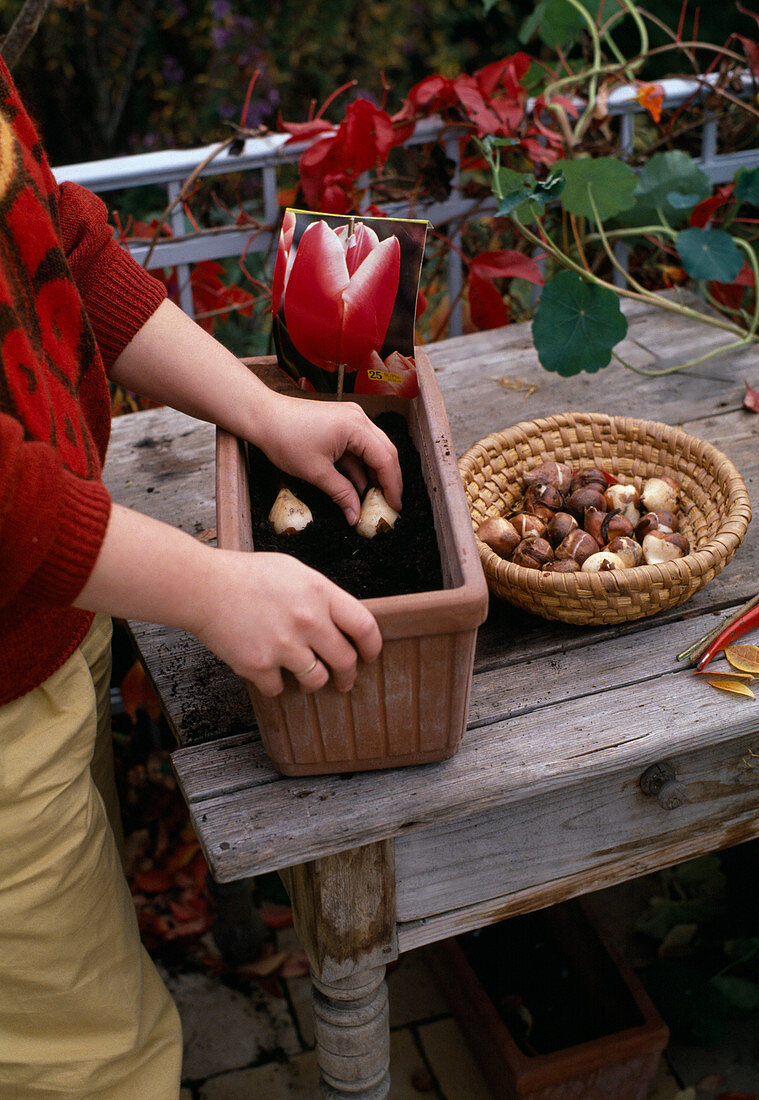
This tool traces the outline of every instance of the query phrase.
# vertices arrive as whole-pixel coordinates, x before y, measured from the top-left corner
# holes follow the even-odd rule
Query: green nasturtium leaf
[[[544,286],[532,326],[533,340],[541,363],[544,368],[565,377],[584,371],[593,374],[610,362],[612,349],[627,333],[627,322],[619,307],[618,296],[611,290],[585,281],[573,272],[561,270]]]
[[[564,186],[564,181],[561,175],[552,176],[544,181],[536,181],[532,174],[524,174],[508,168],[500,168],[498,174],[498,182],[502,196],[499,204],[498,215],[505,216],[511,214],[524,204],[530,204],[531,220],[544,207],[560,195]]]
[[[642,225],[649,221],[659,221],[658,209],[674,224],[682,224],[687,209],[691,208],[711,194],[711,186],[709,180],[689,155],[679,150],[653,154],[640,171],[635,190],[636,206],[624,220]],[[686,195],[691,205],[674,207],[670,200],[672,194],[678,194],[682,197],[679,201],[684,202]]]
[[[691,192],[686,192],[671,191],[666,196],[666,201],[669,205],[678,210],[691,210],[701,201],[701,197],[697,193]]]
[[[759,167],[752,169],[742,169],[736,174],[735,181],[735,189],[734,194],[736,199],[741,202],[745,202],[754,205],[759,205]]]
[[[725,283],[731,283],[738,275],[743,265],[743,253],[730,235],[722,230],[707,228],[689,228],[678,233],[675,239],[675,246],[680,256],[684,269],[693,279],[703,279]]]
[[[541,39],[546,45],[554,49],[558,46],[565,47],[573,44],[579,39],[583,30],[587,29],[587,25],[580,12],[567,0],[541,0],[533,16],[523,28],[523,34],[529,29],[530,36],[537,29]],[[578,0],[594,21],[597,17],[601,0]]]
[[[596,208],[599,218],[603,221],[633,207],[635,203],[634,193],[637,185],[637,176],[631,168],[619,159],[609,158],[559,160],[552,168],[552,175],[561,171],[566,182],[561,197],[562,206],[571,214],[594,219],[593,203]],[[593,201],[591,205],[590,193]]]

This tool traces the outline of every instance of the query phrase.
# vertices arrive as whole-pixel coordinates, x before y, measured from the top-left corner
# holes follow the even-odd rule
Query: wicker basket
[[[693,550],[684,558],[661,565],[644,565],[632,569],[599,573],[547,573],[515,565],[501,558],[478,539],[478,548],[491,593],[524,609],[550,619],[579,624],[613,624],[649,616],[678,605],[694,595],[729,562],[745,535],[751,516],[749,497],[743,480],[730,460],[712,445],[664,424],[599,414],[572,412],[520,424],[482,439],[464,454],[459,462],[475,530],[490,516],[506,516],[518,509],[523,490],[522,475],[546,460],[564,461],[573,466],[597,465],[640,489],[643,479],[667,473],[678,481],[682,497],[681,528]]]

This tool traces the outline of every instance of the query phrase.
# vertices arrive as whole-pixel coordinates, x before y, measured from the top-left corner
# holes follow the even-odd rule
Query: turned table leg
[[[327,983],[313,977],[313,1000],[315,1029],[322,1095],[329,1100],[348,1097],[359,1100],[384,1100],[390,1088],[388,1000],[385,967],[354,972],[350,977]]]
[[[290,893],[295,928],[310,959],[313,988],[314,1022],[322,1096],[330,1100],[384,1100],[389,1090],[389,1020],[385,964],[398,957],[396,930],[394,849],[391,841],[382,841],[291,868],[281,874]]]

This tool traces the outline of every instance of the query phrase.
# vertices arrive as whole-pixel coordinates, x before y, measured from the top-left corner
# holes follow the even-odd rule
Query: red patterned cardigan
[[[103,202],[76,184],[55,182],[33,126],[22,105],[7,69],[0,59],[0,706],[22,695],[44,681],[70,657],[88,630],[93,616],[70,606],[89,576],[101,546],[110,510],[110,497],[100,477],[110,432],[110,410],[106,371],[164,298],[165,287],[142,269],[113,238]]]

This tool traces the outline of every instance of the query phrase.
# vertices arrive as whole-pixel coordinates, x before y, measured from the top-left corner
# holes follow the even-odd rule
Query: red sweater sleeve
[[[51,445],[34,440],[25,440],[22,427],[13,417],[0,413],[0,607],[6,605],[21,591],[29,604],[61,606],[69,605],[82,589],[97,559],[110,512],[110,497],[101,480],[82,480],[65,469]]]
[[[76,284],[83,301],[107,371],[121,352],[166,296],[165,285],[145,271],[114,238],[112,229],[107,222],[107,209],[101,199],[77,184],[65,181],[58,190],[58,208],[63,246]]]

